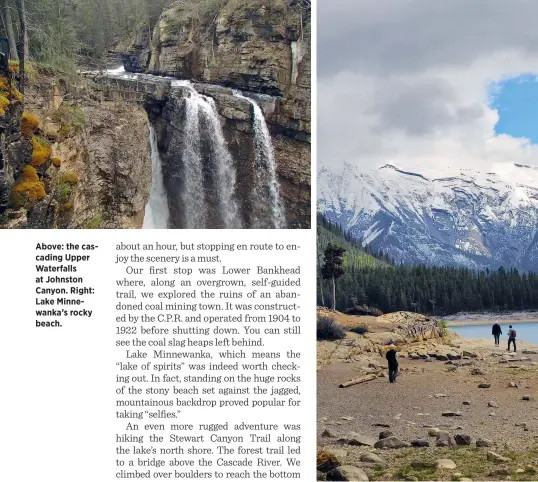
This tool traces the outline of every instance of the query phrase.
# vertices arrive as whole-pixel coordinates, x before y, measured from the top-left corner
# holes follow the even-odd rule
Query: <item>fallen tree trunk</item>
[[[339,385],[339,388],[344,388],[358,384],[376,379],[379,375],[372,374],[370,375],[369,375],[352,380],[343,383]]]

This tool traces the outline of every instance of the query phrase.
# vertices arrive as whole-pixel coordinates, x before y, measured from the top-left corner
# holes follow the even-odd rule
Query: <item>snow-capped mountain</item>
[[[500,164],[492,167],[492,172],[480,172],[469,169],[441,171],[437,168],[405,170],[393,164],[388,164],[374,170],[361,172],[358,168],[348,165],[338,175],[323,167],[318,176],[318,208],[327,218],[340,224],[364,246],[370,244],[374,250],[382,250],[397,260],[409,264],[453,265],[474,268],[515,267],[524,270],[538,271],[538,168],[532,166]]]

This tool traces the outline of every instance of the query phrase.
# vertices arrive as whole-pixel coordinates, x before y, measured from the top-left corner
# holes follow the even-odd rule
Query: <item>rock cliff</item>
[[[83,81],[71,86],[42,75],[37,82],[29,88],[24,103],[25,113],[35,119],[35,132],[24,135],[25,121],[21,121],[22,107],[16,104],[12,105],[13,115],[0,117],[0,138],[3,167],[0,177],[0,228],[141,228],[151,182],[151,166],[149,150],[147,116],[142,107],[134,104],[114,102],[105,99],[100,91]],[[18,187],[25,181],[23,170],[35,166],[35,182],[43,186],[43,192],[36,196],[16,196]],[[37,167],[36,143],[44,146],[45,154]],[[3,125],[2,119],[10,119],[11,124]]]
[[[177,2],[163,13],[155,28],[148,60],[147,50],[139,41],[123,56],[129,61],[124,63],[127,70],[138,72],[140,65],[146,64],[148,73],[185,79],[195,82],[198,91],[215,99],[222,120],[224,133],[231,151],[242,166],[253,164],[252,115],[249,103],[232,95],[232,89],[238,89],[255,100],[261,106],[273,140],[277,165],[277,172],[286,209],[289,227],[310,227],[310,135],[311,83],[310,18],[309,11],[301,9],[301,2],[249,0],[223,0],[213,1],[203,0],[197,4],[190,2]],[[179,123],[171,121],[181,115],[181,103],[175,100],[162,111],[163,117],[156,120],[160,136],[159,142],[164,169],[174,156],[174,143],[169,142]]]

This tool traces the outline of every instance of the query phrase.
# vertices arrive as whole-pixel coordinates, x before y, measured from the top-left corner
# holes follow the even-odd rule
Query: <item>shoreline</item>
[[[477,326],[492,325],[495,321],[501,325],[516,324],[521,324],[538,323],[538,319],[507,319],[497,318],[491,317],[493,318],[485,319],[451,320],[442,320],[447,322],[447,327],[472,326]]]
[[[481,349],[485,349],[492,353],[502,352],[506,351],[507,337],[501,338],[501,343],[500,347],[495,347],[493,344],[493,337],[485,338],[468,338],[454,332],[459,338],[462,342],[462,348],[464,344],[466,348],[475,349],[477,348]],[[518,338],[517,342],[519,349],[527,349],[538,350],[538,345],[534,342],[523,339]]]

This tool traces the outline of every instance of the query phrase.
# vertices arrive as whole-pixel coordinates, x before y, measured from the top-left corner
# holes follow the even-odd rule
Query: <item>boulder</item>
[[[374,445],[375,448],[384,449],[397,449],[411,446],[408,442],[400,440],[400,439],[394,436],[391,436],[377,441]]]
[[[369,481],[368,477],[364,471],[360,468],[353,466],[345,465],[336,468],[327,473],[326,481],[339,481],[362,482],[367,482]]]
[[[347,456],[347,451],[343,449],[329,449],[323,448],[318,451],[317,456],[317,470],[323,472],[327,472],[344,463],[344,461]]]
[[[330,429],[326,428],[322,433],[321,436],[323,437],[332,438],[336,438],[337,436],[335,432]]]
[[[454,439],[451,434],[445,431],[438,433],[436,444],[437,447],[453,447],[455,444]]]
[[[461,445],[459,446],[466,445],[471,445],[471,437],[470,435],[462,434],[455,434],[454,438],[456,445]]]
[[[479,356],[476,353],[465,350],[463,350],[462,353],[463,356],[466,357],[472,358],[476,358]]]
[[[393,435],[393,432],[389,430],[386,430],[379,433],[379,440],[386,438],[387,438]]]
[[[387,462],[383,459],[377,455],[372,453],[363,453],[360,457],[361,462],[378,464],[379,465],[386,465]]]
[[[480,383],[478,386],[478,388],[483,388],[485,389],[490,388],[491,384],[487,383]]]
[[[436,465],[437,469],[442,470],[452,470],[457,468],[457,466],[454,461],[453,461],[449,459],[438,459],[436,463]]]
[[[430,445],[428,441],[423,439],[412,440],[411,445],[414,447],[420,448],[423,447],[429,447],[429,445]]]
[[[354,446],[373,446],[376,441],[373,437],[365,436],[355,432],[352,432],[345,438],[343,443]]]
[[[494,445],[492,440],[487,439],[483,438],[479,438],[476,442],[476,446],[479,447],[491,447]]]
[[[487,460],[490,461],[497,463],[505,463],[510,462],[513,460],[511,459],[503,456],[492,451],[488,451],[487,454]]]

